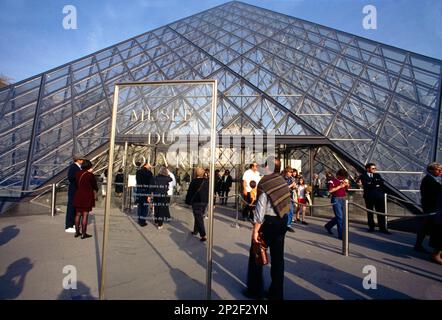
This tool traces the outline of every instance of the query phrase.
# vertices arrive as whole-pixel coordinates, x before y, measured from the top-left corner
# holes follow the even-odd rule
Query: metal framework
[[[313,23],[239,2],[233,1],[205,11],[143,34],[0,90],[0,185],[19,190],[34,188],[44,183],[67,167],[74,152],[91,155],[109,142],[111,109],[114,83],[129,81],[150,81],[216,79],[218,84],[217,129],[237,134],[245,134],[273,130],[279,135],[300,135],[324,137],[357,168],[369,161],[375,162],[393,186],[399,190],[417,190],[426,164],[434,160],[442,161],[441,152],[442,147],[440,118],[441,108],[442,61],[379,43]],[[166,96],[162,101],[158,101],[158,108],[166,106],[169,100]],[[407,192],[407,196],[417,199],[418,193]]]

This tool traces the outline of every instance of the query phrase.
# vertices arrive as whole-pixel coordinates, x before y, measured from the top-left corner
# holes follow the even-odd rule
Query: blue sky
[[[223,3],[227,1],[207,0],[22,0],[0,0],[0,73],[10,78],[15,82],[45,71],[126,39]],[[442,14],[442,1],[436,0],[252,0],[244,2],[314,22],[442,60],[442,29],[439,24]],[[377,30],[365,30],[362,26],[363,15],[362,8],[369,4],[376,6],[377,12]],[[78,30],[64,30],[62,23],[65,16],[62,11],[65,5],[73,5],[77,8]]]

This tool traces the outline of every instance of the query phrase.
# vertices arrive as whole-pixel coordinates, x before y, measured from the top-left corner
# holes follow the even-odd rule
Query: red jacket
[[[76,183],[77,189],[75,194],[73,203],[74,207],[87,208],[95,206],[95,199],[94,190],[98,191],[97,183],[94,175],[90,172],[86,170],[82,170],[76,173]]]

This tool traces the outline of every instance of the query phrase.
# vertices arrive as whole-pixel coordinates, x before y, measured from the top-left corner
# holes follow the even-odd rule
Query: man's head
[[[225,170],[224,173],[224,175],[227,175],[225,176],[230,175],[230,171],[229,170]]]
[[[276,173],[280,173],[281,169],[281,163],[280,159],[279,159],[274,156],[268,156],[266,160],[264,165],[265,169],[265,174]]]
[[[80,164],[81,166],[82,162],[83,164],[84,158],[83,156],[79,154],[75,154],[73,157],[73,161],[76,163]]]
[[[250,169],[255,172],[258,170],[258,164],[256,162],[252,162],[254,163],[250,164]]]
[[[373,163],[367,163],[365,166],[366,169],[368,173],[375,173],[376,171],[376,165]]]
[[[442,164],[441,164],[437,162],[433,162],[427,165],[427,171],[434,176],[438,176],[437,177],[442,175]]]

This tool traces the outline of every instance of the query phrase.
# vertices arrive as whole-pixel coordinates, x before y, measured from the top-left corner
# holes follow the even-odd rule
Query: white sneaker
[[[75,228],[72,227],[70,228],[65,229],[65,232],[70,233],[75,233],[75,231],[76,233]]]
[[[157,229],[160,230],[164,227],[162,226],[158,226]]]

